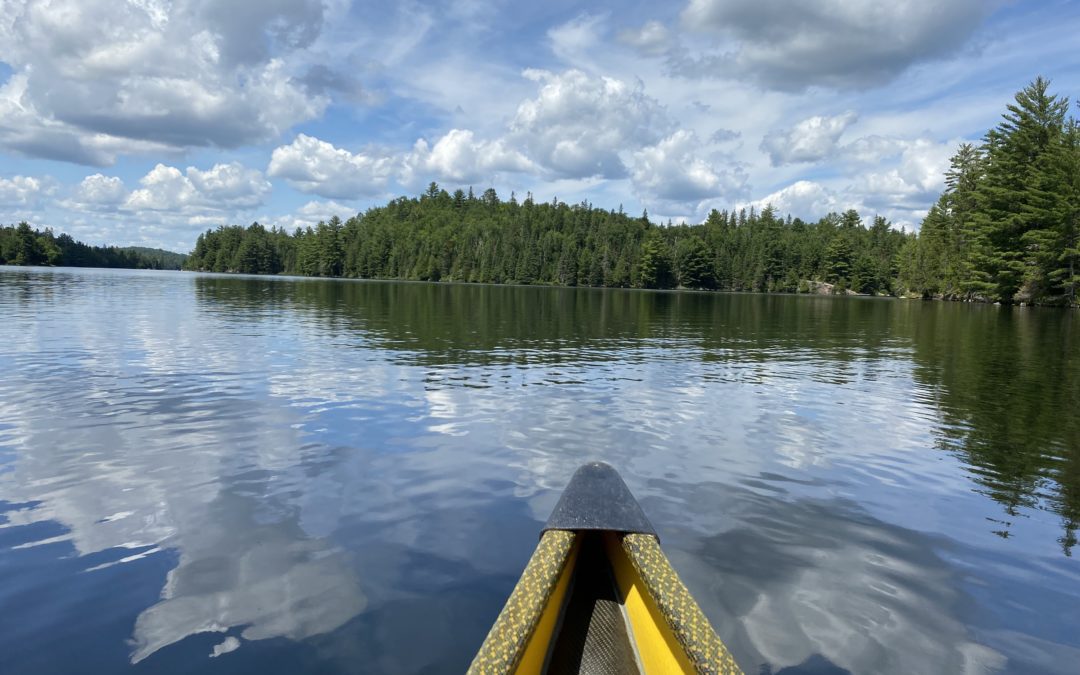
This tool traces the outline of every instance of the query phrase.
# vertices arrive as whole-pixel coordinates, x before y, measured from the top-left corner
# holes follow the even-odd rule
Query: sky
[[[525,196],[648,213],[653,220],[701,222],[711,210],[766,206],[809,220],[849,208],[888,218],[896,227],[916,228],[943,188],[943,171],[959,143],[978,140],[998,121],[1015,92],[1040,74],[1051,79],[1054,93],[1080,100],[1080,1],[912,0],[878,3],[861,0],[684,0],[668,3],[461,0],[454,2],[352,2],[348,0],[0,0],[0,223],[31,222],[94,244],[145,245],[189,252],[199,232],[225,224],[259,223],[294,229],[337,215],[346,218],[401,195],[416,195],[433,181],[449,190],[493,187],[502,198]]]

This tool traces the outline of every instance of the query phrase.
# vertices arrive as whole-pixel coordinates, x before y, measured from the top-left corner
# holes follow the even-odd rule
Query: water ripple
[[[586,459],[604,459],[618,466],[658,529],[676,566],[748,672],[819,672],[830,665],[853,672],[1068,672],[1080,656],[1079,573],[1071,553],[1080,516],[1079,348],[1067,314],[1031,313],[1015,318],[987,307],[859,300],[263,279],[181,274],[0,268],[0,542],[0,604],[7,609],[0,641],[7,672],[226,670],[350,672],[361,662],[380,672],[462,671],[534,546],[536,534],[573,470]]]

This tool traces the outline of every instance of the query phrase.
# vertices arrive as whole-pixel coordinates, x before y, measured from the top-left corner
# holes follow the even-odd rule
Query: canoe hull
[[[628,672],[624,666],[628,649],[638,673],[704,673],[733,674],[742,673],[663,553],[655,536],[645,534],[592,531],[579,533],[551,529],[546,532],[468,671],[472,673],[490,675],[556,672]],[[610,597],[616,602],[625,628],[621,631],[597,622],[610,621],[611,612],[601,612],[599,606]],[[586,567],[582,551],[597,547],[604,560],[605,570],[598,573],[591,562]],[[599,574],[610,575],[611,596],[599,589]],[[590,632],[597,632],[602,637],[590,640]],[[612,641],[610,634],[625,636]],[[576,601],[583,592],[587,598]],[[567,664],[580,666],[571,670]]]

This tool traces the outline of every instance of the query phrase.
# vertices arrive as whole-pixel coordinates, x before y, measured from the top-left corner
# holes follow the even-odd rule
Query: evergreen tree
[[[946,190],[928,213],[917,235],[895,230],[882,216],[874,217],[868,226],[854,209],[809,222],[790,216],[781,219],[772,207],[710,213],[704,224],[656,226],[647,217],[629,218],[622,209],[602,210],[586,202],[570,206],[556,199],[538,204],[530,193],[523,202],[500,201],[494,189],[449,193],[432,183],[418,199],[402,197],[341,222],[338,218],[292,234],[224,226],[200,235],[187,265],[192,269],[236,270],[267,269],[308,275],[653,288],[718,288],[722,290],[792,291],[807,287],[807,281],[826,281],[864,293],[905,292],[952,298],[1075,303],[1080,276],[1080,144],[1076,123],[1065,119],[1066,102],[1050,94],[1041,78],[1019,93],[999,126],[987,134],[984,144],[961,144],[945,176]],[[14,237],[0,237],[0,254],[16,249]]]
[[[0,264],[119,268],[179,269],[186,256],[168,251],[143,247],[112,247],[90,246],[76,240],[68,234],[55,235],[50,229],[36,230],[28,223],[22,222],[15,226],[0,227]]]
[[[1032,230],[1053,230],[1061,225],[1054,220],[1053,207],[1039,196],[1040,192],[1055,189],[1056,183],[1049,175],[1055,162],[1053,156],[1062,141],[1068,101],[1048,93],[1049,81],[1040,77],[1017,94],[1000,124],[987,134],[985,146],[986,162],[985,177],[979,184],[977,195],[980,207],[975,216],[975,222],[986,242],[976,262],[977,268],[989,279],[987,288],[990,299],[1011,301],[1030,274],[1026,268],[1037,262],[1039,248],[1050,240],[1039,233],[1024,240],[1025,235]]]
[[[825,263],[827,271],[826,280],[845,288],[849,285],[854,253],[846,232],[838,232],[830,241],[825,252]]]
[[[673,287],[672,263],[671,254],[663,237],[654,229],[646,239],[642,247],[641,259],[639,264],[638,279],[638,285],[643,288],[664,289]]]
[[[950,162],[944,194],[924,220],[916,243],[904,247],[900,272],[902,285],[924,295],[1009,302],[1016,301],[1076,303],[1078,184],[1080,180],[1080,152],[1075,119],[1066,119],[1068,100],[1049,94],[1049,83],[1041,77],[1018,93],[997,127],[988,132],[982,145],[962,144]]]
[[[676,250],[676,274],[678,285],[685,288],[702,289],[715,287],[715,281],[709,253],[705,243],[698,236],[689,236],[679,240]]]
[[[21,221],[15,231],[15,239],[13,261],[14,265],[40,265],[45,261],[38,242],[38,238],[30,226],[26,221]]]

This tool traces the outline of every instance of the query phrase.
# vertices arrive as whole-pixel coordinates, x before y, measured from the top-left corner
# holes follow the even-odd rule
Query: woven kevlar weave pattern
[[[699,673],[722,675],[742,675],[742,672],[660,549],[658,541],[654,536],[642,534],[628,534],[623,537],[622,545],[629,558],[674,634]]]
[[[575,537],[573,532],[552,530],[545,533],[537,547],[503,609],[500,613],[468,670],[469,675],[501,675],[513,672],[519,661],[566,563]]]

